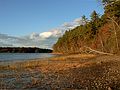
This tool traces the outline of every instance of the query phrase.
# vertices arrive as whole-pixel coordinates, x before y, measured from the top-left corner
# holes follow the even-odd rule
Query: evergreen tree
[[[83,23],[87,24],[88,20],[84,14],[82,17],[82,19]]]
[[[91,19],[93,22],[98,20],[99,18],[99,16],[96,11],[93,11],[91,15]]]
[[[55,52],[66,53],[81,53],[86,52],[84,48],[84,46],[90,47],[94,49],[96,49],[107,52],[115,53],[117,47],[119,50],[120,44],[120,29],[118,28],[120,24],[120,0],[102,0],[102,1],[105,5],[104,10],[105,8],[105,10],[104,14],[100,17],[98,13],[95,11],[93,11],[91,15],[91,19],[88,23],[87,17],[86,19],[85,15],[82,16],[82,20],[86,23],[83,25],[77,26],[77,27],[71,30],[65,32],[65,34],[61,37],[58,40],[56,44],[54,44],[53,48]],[[111,20],[113,21],[110,21]]]

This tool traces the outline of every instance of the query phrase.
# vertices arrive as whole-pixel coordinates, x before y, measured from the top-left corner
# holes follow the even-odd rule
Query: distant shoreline
[[[52,53],[53,50],[49,49],[45,49],[36,47],[0,47],[0,53]]]

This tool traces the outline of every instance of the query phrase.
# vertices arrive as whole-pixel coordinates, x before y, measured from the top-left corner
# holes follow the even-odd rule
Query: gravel
[[[16,73],[17,74],[12,77],[6,75],[7,73],[3,74],[7,76],[5,77],[0,77],[0,88],[3,89],[7,89],[9,90],[14,89],[12,90],[17,89],[40,90],[120,90],[120,56],[118,55],[114,55],[116,56],[99,56],[95,58],[87,59],[82,59],[76,58],[74,62],[70,59],[59,61],[57,63],[54,60],[49,63],[45,64],[47,65],[42,65],[42,64],[34,68],[28,68],[31,70],[24,68],[24,70],[16,72]],[[11,81],[7,82],[7,80],[10,80],[11,78]],[[19,76],[18,74],[19,72]],[[14,73],[15,75],[15,72]]]

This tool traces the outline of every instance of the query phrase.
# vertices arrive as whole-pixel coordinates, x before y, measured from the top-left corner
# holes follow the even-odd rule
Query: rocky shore
[[[104,56],[84,55],[72,55],[70,56],[63,56],[54,58],[50,58],[45,60],[38,61],[40,60],[35,60],[28,62],[20,62],[9,65],[3,66],[1,64],[0,69],[0,89],[11,90],[18,89],[22,89],[48,90],[120,90],[120,57],[119,55],[109,56]]]

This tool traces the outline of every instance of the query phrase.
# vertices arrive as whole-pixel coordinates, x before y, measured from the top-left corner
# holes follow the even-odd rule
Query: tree
[[[90,21],[92,34],[94,36],[96,34],[97,30],[100,26],[99,23],[100,25],[100,20],[99,16],[96,11],[93,11],[91,15],[91,23]]]
[[[105,5],[105,15],[108,17],[112,17],[113,19],[113,16],[115,20],[116,20],[120,19],[120,0],[117,1],[107,5],[106,7]]]
[[[84,14],[82,17],[82,19],[83,23],[87,24],[88,20]]]
[[[91,19],[93,22],[99,19],[99,16],[96,11],[93,11],[91,15]]]
[[[105,5],[104,7],[105,11],[103,15],[100,18],[100,15],[95,11],[93,11],[91,15],[91,19],[88,23],[88,21],[84,14],[82,17],[83,24],[84,22],[85,24],[78,26],[75,28],[71,30],[65,32],[65,34],[60,38],[58,40],[56,44],[54,44],[53,48],[55,52],[66,53],[84,53],[86,51],[84,47],[86,46],[91,48],[89,48],[89,49],[96,52],[97,51],[93,49],[103,50],[102,51],[104,52],[115,53],[117,49],[119,52],[120,46],[120,0],[101,0]]]

